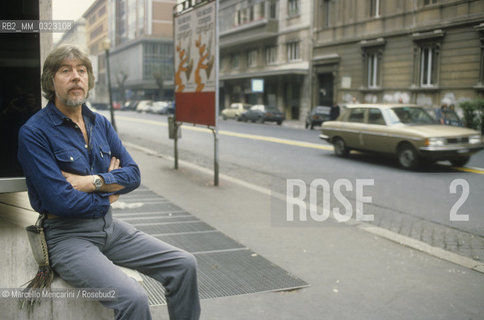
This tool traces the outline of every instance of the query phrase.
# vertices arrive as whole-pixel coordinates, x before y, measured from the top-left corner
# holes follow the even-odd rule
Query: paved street
[[[212,187],[212,176],[210,170],[182,161],[179,170],[174,170],[172,159],[152,149],[129,144],[129,150],[141,167],[144,186],[185,210],[197,218],[308,283],[309,287],[294,291],[273,291],[202,299],[202,320],[288,319],[316,320],[323,319],[377,319],[388,320],[399,319],[426,320],[441,319],[458,320],[481,319],[483,314],[484,278],[483,274],[401,245],[353,226],[340,227],[274,226],[271,220],[273,200],[271,196],[227,176],[222,175],[220,187]],[[165,306],[155,306],[152,311],[157,319],[168,319]]]
[[[180,145],[180,170],[173,170],[173,141],[168,139],[166,116],[121,112],[116,115],[119,132],[141,166],[144,185],[226,235],[308,283],[310,287],[295,291],[250,294],[203,300],[204,319],[478,319],[482,319],[484,286],[482,258],[484,254],[482,200],[484,157],[482,152],[474,157],[467,168],[452,168],[444,164],[414,172],[401,170],[393,160],[355,153],[348,159],[335,158],[331,147],[318,140],[318,131],[303,130],[295,123],[278,126],[221,121],[219,129],[221,178],[219,187],[213,187],[213,137],[211,132],[203,128],[183,124]],[[362,207],[365,214],[372,214],[374,219],[366,223],[336,223],[330,219],[321,223],[311,219],[287,223],[285,213],[286,180],[299,179],[308,185],[317,178],[324,179],[332,186],[340,179],[348,179],[354,187],[358,179],[374,180],[364,188],[364,195],[372,199]],[[450,212],[462,194],[451,194],[449,184],[456,179],[464,179],[470,185],[468,197],[457,209],[457,215],[469,214],[469,222],[450,221]],[[357,206],[355,189],[344,193],[347,203],[335,201],[335,194],[330,194],[330,204],[343,210]],[[158,305],[153,311],[165,320],[166,310]],[[324,204],[324,199],[317,199],[318,211]]]
[[[371,203],[363,205],[364,213],[373,215],[372,224],[478,261],[484,260],[484,217],[480,214],[484,205],[484,200],[481,196],[484,185],[484,151],[473,157],[467,168],[457,169],[450,167],[444,163],[415,172],[401,170],[393,159],[382,159],[378,156],[362,154],[353,154],[350,159],[340,159],[333,155],[332,147],[318,139],[319,130],[304,130],[294,123],[288,123],[281,127],[269,124],[264,125],[231,121],[220,121],[220,169],[222,173],[273,192],[285,194],[286,179],[300,179],[308,185],[317,178],[325,179],[331,185],[342,179],[348,179],[354,188],[357,179],[371,179],[373,184],[365,187],[365,196],[371,196]],[[167,155],[173,155],[173,141],[168,139],[165,116],[121,112],[116,115],[120,133],[126,141],[155,150]],[[212,170],[213,166],[213,135],[206,129],[185,124],[182,128],[182,137],[179,141],[180,159],[193,163]],[[459,190],[454,195],[450,191],[450,184],[457,179],[464,179],[469,185],[469,194],[461,206],[457,201],[465,195]],[[457,215],[468,214],[468,221],[451,221],[452,209]],[[354,210],[356,199],[355,192],[346,192],[345,196]],[[338,207],[344,211],[343,206],[332,193],[330,197],[331,208]],[[310,219],[304,224],[323,228],[327,225]],[[318,197],[318,205],[324,201],[321,192]]]

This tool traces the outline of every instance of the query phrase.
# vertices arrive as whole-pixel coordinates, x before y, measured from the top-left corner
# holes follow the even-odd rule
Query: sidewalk
[[[212,186],[213,175],[209,170],[205,173],[181,163],[179,170],[173,170],[173,161],[129,147],[130,152],[141,167],[143,185],[177,205],[204,222],[294,275],[308,283],[310,287],[288,292],[270,292],[249,294],[202,300],[202,320],[275,319],[386,319],[420,319],[424,320],[441,319],[481,319],[484,312],[484,274],[474,271],[397,244],[355,227],[347,226],[299,227],[274,227],[271,223],[272,200],[268,195],[221,178],[219,187]],[[153,308],[154,318],[168,319],[165,306]]]

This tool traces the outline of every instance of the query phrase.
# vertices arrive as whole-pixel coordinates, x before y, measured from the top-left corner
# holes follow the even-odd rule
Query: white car
[[[151,100],[141,100],[138,104],[136,108],[136,111],[139,112],[149,112],[150,110],[153,106],[153,101]]]

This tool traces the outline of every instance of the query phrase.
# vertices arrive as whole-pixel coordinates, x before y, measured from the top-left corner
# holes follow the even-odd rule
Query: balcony
[[[233,27],[226,31],[220,33],[220,47],[225,48],[238,45],[261,40],[274,37],[278,35],[278,20],[271,19],[267,19],[263,18],[263,19],[255,21],[241,25]]]

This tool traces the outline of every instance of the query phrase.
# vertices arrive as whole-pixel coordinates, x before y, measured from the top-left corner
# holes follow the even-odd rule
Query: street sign
[[[216,126],[216,112],[217,75],[218,71],[216,67],[217,43],[217,37],[216,28],[217,20],[216,1],[198,1],[194,6],[190,4],[194,1],[187,1],[189,5],[182,4],[175,6],[174,14],[175,82],[175,99],[176,103],[175,114],[176,121],[211,126]]]
[[[174,129],[176,133],[179,123],[189,123],[209,126],[213,133],[214,139],[214,185],[218,186],[219,167],[218,160],[218,129],[217,125],[218,107],[218,63],[219,57],[218,38],[219,34],[218,25],[218,0],[187,0],[174,6],[173,14],[174,20],[174,51],[175,87],[175,110]],[[178,169],[178,135],[174,134],[175,169]]]

